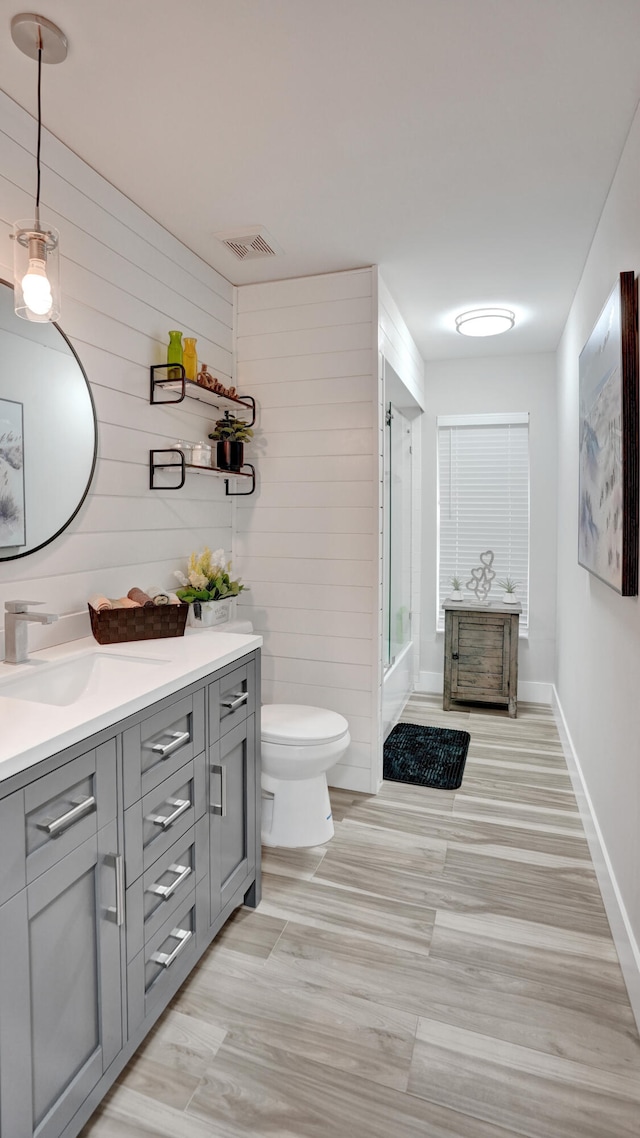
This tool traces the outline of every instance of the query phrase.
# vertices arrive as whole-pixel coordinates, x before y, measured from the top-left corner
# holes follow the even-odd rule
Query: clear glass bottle
[[[183,351],[183,363],[185,370],[185,378],[194,382],[196,381],[198,370],[198,362],[196,348],[196,339],[192,337],[185,337]]]
[[[181,331],[171,330],[169,333],[169,343],[167,349],[167,364],[183,364],[183,354],[182,335]],[[176,368],[168,368],[168,378],[180,380],[180,371]]]

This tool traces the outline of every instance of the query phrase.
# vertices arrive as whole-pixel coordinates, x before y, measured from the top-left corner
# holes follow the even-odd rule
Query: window
[[[509,576],[518,582],[517,595],[522,605],[521,628],[528,628],[529,546],[529,490],[528,413],[438,416],[438,567],[437,628],[443,629],[442,601],[451,593],[451,577],[460,576],[466,594],[472,568],[479,565],[479,553],[490,548],[495,554],[493,566],[496,576],[492,586],[492,597],[496,596],[496,581]]]

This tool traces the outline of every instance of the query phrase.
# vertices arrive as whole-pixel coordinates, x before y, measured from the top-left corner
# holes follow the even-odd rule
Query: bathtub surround
[[[239,608],[264,638],[263,695],[265,702],[320,705],[348,717],[352,741],[344,759],[328,774],[331,785],[376,793],[381,782],[382,694],[381,628],[382,624],[382,458],[385,400],[384,360],[388,360],[415,402],[422,397],[422,361],[403,321],[375,267],[355,271],[244,286],[237,289],[237,365],[239,390],[255,393],[261,410],[254,448],[260,473],[259,488],[250,500],[237,499],[237,550],[242,577],[251,583],[251,592],[240,597]],[[401,677],[398,712],[410,685],[412,666]]]

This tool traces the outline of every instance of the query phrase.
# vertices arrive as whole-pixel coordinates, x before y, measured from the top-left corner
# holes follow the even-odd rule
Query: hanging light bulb
[[[37,174],[35,219],[16,222],[14,228],[14,304],[16,315],[34,322],[55,321],[60,314],[59,261],[59,235],[56,229],[42,226],[40,219],[40,192],[41,170],[40,156],[42,119],[41,108],[41,79],[42,63],[59,63],[67,57],[67,39],[57,26],[43,17],[28,13],[15,16],[11,24],[12,38],[21,51],[38,62],[38,104],[36,168]]]

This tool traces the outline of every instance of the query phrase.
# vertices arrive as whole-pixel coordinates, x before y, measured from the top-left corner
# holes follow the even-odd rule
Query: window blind
[[[528,413],[494,415],[458,416],[442,416],[438,418],[438,629],[443,627],[442,601],[452,592],[451,578],[455,575],[461,578],[465,595],[471,596],[467,586],[473,568],[479,565],[479,553],[489,549],[494,551],[492,597],[502,595],[496,581],[508,576],[517,581],[517,597],[522,605],[521,626],[527,629],[529,612],[529,480]]]

